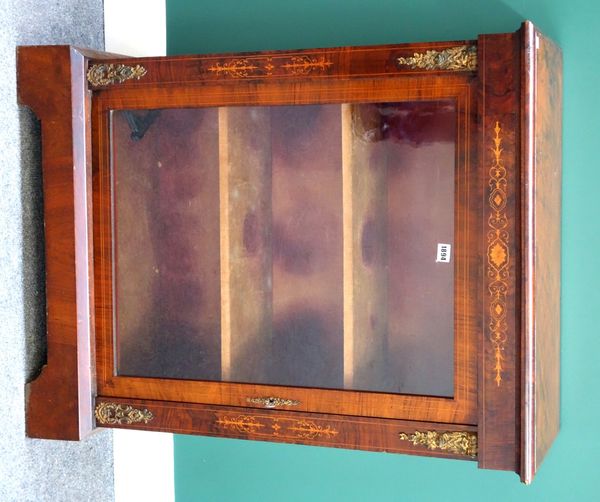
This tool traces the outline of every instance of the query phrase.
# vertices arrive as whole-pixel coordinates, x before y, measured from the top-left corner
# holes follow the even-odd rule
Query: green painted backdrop
[[[600,47],[600,2],[593,0],[253,0],[167,0],[168,50],[170,54],[318,47],[475,38],[478,33],[516,31],[522,19],[530,19],[560,44],[564,52],[564,128],[562,326],[562,422],[560,434],[532,486],[522,486],[515,474],[478,470],[474,463],[322,448],[186,436],[175,436],[175,477],[177,502],[204,501],[331,501],[396,500],[419,501],[511,500],[576,501],[600,499],[594,492],[600,475],[598,468],[600,396],[600,329],[594,316],[600,309],[598,258],[600,247],[597,182],[600,104],[598,54]]]

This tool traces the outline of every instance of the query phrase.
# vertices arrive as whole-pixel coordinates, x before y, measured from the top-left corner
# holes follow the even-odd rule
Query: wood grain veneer
[[[64,46],[19,48],[18,55],[19,101],[33,109],[42,122],[48,321],[48,364],[28,388],[27,434],[33,437],[78,440],[97,426],[134,428],[458,458],[476,459],[480,468],[513,470],[530,484],[559,428],[560,215],[562,59],[559,48],[527,22],[515,33],[481,36],[475,41],[467,41],[157,58],[132,58],[88,52]],[[375,363],[389,357],[390,346],[374,341],[383,331],[378,319],[402,327],[406,321],[393,301],[403,290],[388,287],[420,275],[391,265],[381,242],[398,246],[390,232],[412,222],[392,199],[398,193],[408,200],[404,178],[393,178],[388,166],[403,164],[402,148],[382,155],[376,144],[383,129],[375,105],[412,102],[447,103],[456,126],[448,128],[441,117],[431,143],[446,141],[438,135],[450,131],[455,139],[454,194],[445,194],[444,203],[455,207],[440,228],[453,228],[454,292],[453,313],[434,295],[425,295],[424,305],[408,309],[421,316],[429,309],[454,320],[453,383],[439,392],[451,397],[323,388],[322,377],[330,368],[339,378],[339,387],[366,387],[384,377]],[[167,227],[178,207],[188,204],[190,223],[204,213],[212,232],[193,267],[215,276],[210,304],[204,305],[213,324],[205,331],[219,360],[213,371],[227,381],[167,378],[170,370],[143,377],[135,365],[135,353],[156,354],[153,336],[137,338],[120,329],[116,296],[147,288],[120,319],[125,325],[160,318],[162,307],[182,322],[197,322],[199,298],[179,294],[179,281],[189,282],[183,262],[200,248],[179,249],[174,231],[138,261],[142,269],[158,255],[172,270],[162,279],[140,278],[140,270],[129,271],[133,286],[115,283],[115,242],[135,221],[145,195],[157,201],[137,222],[159,221]],[[170,159],[184,173],[199,175],[192,160],[210,150],[211,206],[193,205],[201,196],[179,197],[177,173],[154,173],[125,206],[122,229],[115,221],[115,178],[119,169],[111,134],[125,131],[124,111],[185,108],[192,116],[198,108],[197,150],[175,149]],[[305,320],[293,309],[300,301],[322,321],[321,347],[337,347],[337,358],[307,377],[306,386],[266,385],[271,367],[247,344],[292,346],[284,336]],[[157,163],[160,140],[181,143],[184,121],[167,111],[146,134],[152,145],[138,148],[139,158]],[[300,235],[325,257],[327,274],[309,278],[288,272],[298,266],[288,244]],[[283,132],[290,107],[269,105],[329,105],[303,108],[304,117],[313,126],[305,133],[313,149],[287,149]],[[138,66],[136,76],[113,85],[86,81],[87,67],[107,72],[105,64]],[[477,67],[447,68],[442,57],[467,44],[469,57],[477,51]],[[279,369],[283,383],[295,383],[303,368],[290,357]],[[476,435],[479,451],[465,455],[439,445],[464,440],[473,446]],[[440,332],[431,337],[431,361],[448,349]],[[214,134],[202,135],[203,114],[214,114]],[[255,125],[269,134],[261,144],[249,132]],[[121,184],[135,190],[136,172],[125,175]],[[337,131],[335,146],[324,141],[326,131]],[[142,238],[148,230],[140,225],[128,238]],[[153,183],[167,187],[161,194],[148,195]],[[411,134],[425,126],[413,117]],[[319,240],[319,227],[336,238]],[[133,361],[128,372],[118,370],[123,361]],[[154,304],[147,298],[155,293],[166,295]],[[425,201],[417,200],[414,211],[428,208]],[[381,168],[364,171],[374,158]],[[136,267],[131,256],[120,265]],[[426,379],[426,366],[414,374]]]
[[[522,415],[521,460],[520,478],[526,483],[530,483],[558,432],[560,420],[560,312],[561,207],[562,58],[560,49],[528,21],[522,29],[522,64],[523,68],[522,101],[522,147],[521,170],[522,202],[521,213],[522,223],[522,283],[521,316],[522,343],[521,347],[522,381],[521,399]]]
[[[47,330],[47,362],[38,377],[27,385],[27,434],[31,437],[62,439],[81,439],[93,429],[94,364],[93,317],[91,298],[93,292],[91,246],[91,178],[91,155],[90,124],[91,94],[87,88],[85,75],[89,56],[100,59],[111,55],[64,46],[31,46],[17,48],[17,78],[19,103],[30,107],[41,122],[42,138],[42,168],[44,200]]]
[[[96,280],[96,329],[98,340],[98,393],[104,396],[125,397],[245,406],[248,397],[285,394],[286,398],[299,401],[298,410],[418,420],[476,423],[476,339],[480,313],[475,293],[479,278],[476,256],[467,251],[480,239],[478,202],[467,194],[475,192],[472,173],[476,168],[472,160],[476,91],[473,76],[470,72],[437,74],[432,76],[412,75],[408,78],[395,78],[347,81],[301,79],[292,86],[279,81],[241,82],[237,86],[216,83],[177,89],[157,86],[119,88],[98,92],[93,119],[98,159],[94,166],[94,233]],[[383,393],[365,393],[348,390],[324,390],[314,386],[277,388],[273,386],[227,382],[156,379],[150,380],[133,376],[118,375],[114,363],[112,259],[112,211],[108,111],[116,109],[211,106],[245,104],[257,105],[325,103],[404,101],[413,99],[430,100],[455,100],[457,108],[456,184],[458,188],[455,205],[458,214],[455,232],[457,273],[456,278],[454,365],[455,377],[453,398]],[[334,274],[326,283],[315,283],[309,287],[325,301],[326,284],[341,285],[342,267],[340,262],[338,280]],[[188,67],[178,59],[171,63],[171,72],[175,73]],[[288,184],[281,194],[289,193],[288,198],[294,197],[293,186]],[[294,297],[299,286],[285,293]],[[273,273],[283,274],[282,269],[274,266]],[[287,220],[295,221],[297,217],[291,212]],[[274,288],[281,284],[274,276]],[[339,184],[341,199],[342,183],[340,175]]]
[[[478,48],[480,89],[479,150],[479,172],[480,191],[484,206],[483,224],[485,238],[480,242],[483,256],[482,309],[483,319],[479,374],[479,434],[482,444],[479,455],[480,467],[508,470],[519,470],[518,448],[520,429],[519,392],[520,388],[520,329],[519,305],[520,297],[520,224],[519,157],[520,123],[519,100],[520,96],[519,33],[514,34],[486,35],[479,37]]]
[[[125,410],[130,407],[134,413],[122,413],[115,423],[102,425],[118,428],[129,428],[132,424],[127,423],[128,417],[134,417],[136,412],[143,412],[138,416],[147,418],[134,423],[137,429],[211,436],[223,436],[244,439],[357,449],[395,453],[404,453],[472,461],[476,457],[442,448],[430,449],[425,445],[413,443],[400,437],[402,433],[411,435],[417,432],[464,432],[476,435],[476,426],[399,420],[369,419],[358,416],[342,417],[333,415],[236,407],[218,407],[199,404],[106,398],[99,397],[96,404],[122,405]]]

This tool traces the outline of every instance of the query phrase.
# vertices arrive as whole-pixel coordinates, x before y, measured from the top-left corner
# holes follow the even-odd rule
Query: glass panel
[[[113,111],[112,140],[115,227],[116,359],[118,375],[244,382],[443,396],[453,396],[454,338],[454,237],[455,149],[457,114],[454,101],[423,102]],[[445,262],[439,245],[446,246]]]
[[[153,119],[144,112],[113,112],[113,170],[115,209],[115,231],[114,235],[117,351],[118,374],[181,378],[220,379],[220,342],[219,179],[217,109],[195,109],[190,110],[162,110],[140,140],[135,138],[136,124]]]

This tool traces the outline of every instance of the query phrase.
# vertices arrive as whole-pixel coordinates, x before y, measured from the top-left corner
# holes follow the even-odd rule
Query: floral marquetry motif
[[[332,62],[325,59],[325,57],[298,56],[290,58],[290,62],[281,65],[284,70],[293,75],[306,75],[315,72],[322,72],[332,65]]]
[[[496,268],[500,268],[506,263],[508,255],[507,248],[499,243],[495,243],[490,250],[489,256],[491,261]]]
[[[497,386],[501,385],[502,380],[504,356],[504,346],[507,340],[506,299],[508,288],[510,254],[508,245],[509,235],[507,230],[508,224],[508,219],[505,211],[507,194],[507,172],[502,160],[502,129],[499,122],[495,123],[493,144],[491,148],[493,155],[492,165],[489,171],[489,204],[491,211],[488,219],[487,246],[488,268],[487,266],[488,288],[490,299],[489,307],[490,317],[489,329],[491,333],[490,337],[494,351],[494,380]]]
[[[303,419],[295,419],[284,417],[277,417],[238,415],[240,416],[221,416],[214,422],[218,427],[238,432],[261,436],[271,436],[280,438],[301,439],[331,438],[337,435],[338,431],[329,424],[319,425],[315,421]]]
[[[258,421],[253,417],[244,415],[241,415],[233,418],[229,417],[224,417],[217,420],[216,424],[224,428],[233,429],[239,432],[248,433],[253,432],[257,430],[266,426]]]
[[[306,420],[299,420],[293,425],[288,427],[288,430],[296,433],[298,437],[302,438],[311,439],[322,436],[335,436],[339,432],[328,425],[323,427],[316,424],[312,421]]]
[[[259,77],[269,77],[302,76],[325,73],[334,63],[324,56],[300,55],[299,56],[281,57],[249,58],[243,58],[215,61],[206,66],[206,72],[220,78],[232,78],[237,79]]]
[[[270,74],[273,68],[273,67],[268,60],[267,63],[261,65],[254,63],[247,59],[237,59],[222,63],[218,62],[208,68],[208,71],[218,75],[225,75],[238,78],[247,77],[254,74],[258,71],[264,71],[268,74]]]

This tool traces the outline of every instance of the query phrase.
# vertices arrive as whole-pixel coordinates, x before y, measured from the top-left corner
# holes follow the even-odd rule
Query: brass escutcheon
[[[296,406],[300,404],[300,401],[280,398],[278,397],[249,397],[245,400],[249,403],[256,404],[260,404],[267,408],[275,408],[281,406]]]

